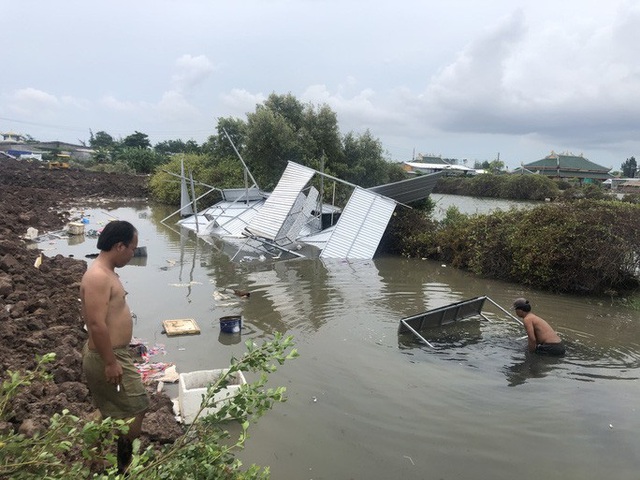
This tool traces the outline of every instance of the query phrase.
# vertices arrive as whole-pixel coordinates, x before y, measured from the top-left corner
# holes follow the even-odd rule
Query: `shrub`
[[[446,261],[455,267],[469,270],[478,275],[515,282],[534,287],[564,292],[600,293],[606,291],[629,291],[637,287],[640,264],[640,205],[617,201],[581,200],[568,203],[544,204],[529,210],[514,210],[483,215],[466,216],[452,211],[431,233],[420,229],[406,235],[401,249],[406,255],[432,258]]]
[[[503,182],[500,186],[500,198],[526,200],[538,200],[553,199],[557,198],[559,194],[559,190],[556,182],[549,178],[542,175],[507,175],[501,177]]]
[[[151,176],[149,186],[152,198],[159,202],[171,205],[180,205],[180,185],[181,161],[184,161],[185,177],[191,175],[194,181],[194,188],[197,198],[215,187],[219,189],[237,187],[244,185],[242,165],[237,159],[226,158],[215,161],[207,154],[181,154],[173,156],[169,162]],[[212,192],[211,196],[199,200],[199,205],[209,206],[215,199],[219,198],[219,194]],[[190,185],[188,181],[189,195],[191,196]]]
[[[557,182],[545,176],[529,174],[525,175],[514,174],[508,175],[482,174],[471,177],[446,177],[439,180],[433,192],[481,197],[526,200],[544,200],[548,198],[554,199],[559,196],[559,190]]]

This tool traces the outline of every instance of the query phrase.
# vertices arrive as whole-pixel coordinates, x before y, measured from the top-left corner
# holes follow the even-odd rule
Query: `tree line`
[[[406,178],[406,174],[400,165],[391,161],[380,140],[369,132],[341,134],[336,114],[329,106],[304,103],[291,94],[280,95],[273,93],[243,119],[231,117],[217,119],[214,133],[201,145],[194,141],[172,140],[164,141],[152,146],[147,135],[138,131],[118,141],[105,131],[91,132],[89,144],[95,151],[93,168],[114,171],[153,174],[151,185],[152,195],[158,200],[173,203],[179,193],[168,172],[179,173],[182,160],[197,181],[221,188],[241,185],[243,170],[238,154],[242,157],[261,189],[268,191],[274,188],[290,160],[337,177],[365,188]]]

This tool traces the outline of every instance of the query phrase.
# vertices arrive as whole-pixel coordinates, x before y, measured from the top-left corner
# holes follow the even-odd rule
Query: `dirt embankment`
[[[12,402],[8,419],[0,428],[12,428],[27,431],[45,426],[52,414],[67,409],[73,414],[85,418],[94,412],[89,392],[81,376],[81,349],[87,337],[80,314],[79,283],[87,266],[86,262],[57,255],[51,258],[43,254],[40,268],[34,268],[34,262],[41,252],[27,248],[29,242],[22,239],[30,226],[42,232],[61,229],[69,219],[69,207],[83,204],[81,199],[94,198],[118,199],[147,197],[147,177],[105,174],[71,170],[50,170],[41,168],[38,163],[0,159],[0,377],[4,377],[7,370],[31,369],[36,365],[35,356],[55,351],[57,359],[50,369],[54,380],[52,384],[35,383],[29,387]],[[182,430],[173,417],[170,398],[163,394],[152,394],[152,405],[143,425],[143,441],[163,443],[175,440]]]

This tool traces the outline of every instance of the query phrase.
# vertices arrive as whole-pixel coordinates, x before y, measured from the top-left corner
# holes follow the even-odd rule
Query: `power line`
[[[60,130],[79,132],[87,132],[94,129],[86,127],[79,127],[59,125],[55,125],[43,123],[14,119],[0,116],[0,120],[27,125],[50,128]],[[163,135],[172,136],[191,135],[204,134],[215,135],[215,128],[208,128],[206,129],[193,129],[181,131],[173,130],[155,130],[149,131],[145,129],[142,133],[149,135]],[[119,135],[133,133],[128,130],[111,130],[106,133],[111,133]],[[135,128],[134,131],[139,131],[144,130]],[[107,130],[99,129],[97,131],[101,130],[105,131]]]

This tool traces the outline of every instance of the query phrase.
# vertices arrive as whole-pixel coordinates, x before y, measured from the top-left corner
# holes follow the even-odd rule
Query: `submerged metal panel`
[[[401,319],[399,327],[398,333],[404,333],[411,332],[407,325],[416,331],[420,332],[425,329],[437,327],[475,316],[481,316],[481,312],[487,297],[483,296],[462,301],[434,309],[415,315]]]
[[[394,201],[361,188],[356,188],[343,211],[327,244],[319,256],[323,258],[372,259],[377,249],[378,245],[396,205]]]
[[[390,198],[401,203],[409,203],[426,198],[431,194],[437,182],[444,174],[444,172],[431,173],[433,174],[422,175],[409,179],[369,188],[368,190]]]
[[[292,162],[289,162],[277,185],[265,202],[259,213],[246,228],[249,233],[256,236],[271,240],[275,240],[278,236],[279,231],[287,219],[298,197],[302,190],[316,172],[314,170]]]

